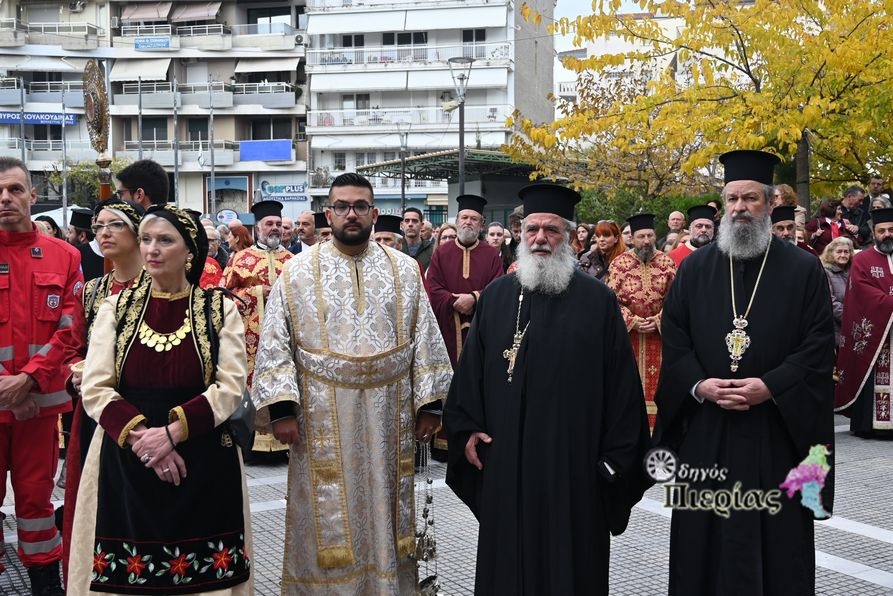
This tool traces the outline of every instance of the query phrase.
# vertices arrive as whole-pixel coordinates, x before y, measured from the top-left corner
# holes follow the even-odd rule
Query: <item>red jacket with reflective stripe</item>
[[[54,415],[71,410],[72,402],[64,386],[70,373],[67,365],[74,359],[74,331],[83,328],[83,309],[80,295],[83,289],[79,252],[69,244],[33,230],[25,233],[0,231],[0,375],[29,374],[37,384],[31,394],[40,407],[39,416]],[[6,409],[0,409],[0,423],[14,421],[14,415]]]

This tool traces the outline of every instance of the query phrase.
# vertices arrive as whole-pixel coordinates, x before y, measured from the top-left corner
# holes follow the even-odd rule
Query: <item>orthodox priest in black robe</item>
[[[833,466],[825,473],[820,506],[809,507],[806,487],[799,493],[776,492],[792,470],[812,470],[833,452],[833,384],[834,334],[829,287],[818,260],[793,245],[772,236],[768,211],[769,190],[777,158],[763,152],[735,151],[720,157],[727,169],[723,197],[727,207],[717,241],[685,259],[663,306],[663,362],[657,395],[658,416],[654,442],[678,454],[675,482],[664,485],[664,498],[672,507],[669,594],[738,595],[813,594],[815,585],[814,520],[830,516],[833,496]]]
[[[521,190],[525,211],[518,272],[493,281],[482,294],[445,406],[444,424],[450,434],[447,483],[470,508],[480,522],[475,593],[480,594],[542,595],[547,594],[608,594],[609,536],[625,530],[631,509],[645,489],[642,462],[650,441],[641,382],[617,300],[605,284],[576,270],[568,240],[572,227],[567,226],[579,194],[558,185],[536,184]]]

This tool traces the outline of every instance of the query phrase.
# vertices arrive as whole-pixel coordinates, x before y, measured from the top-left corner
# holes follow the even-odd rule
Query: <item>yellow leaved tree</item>
[[[576,105],[557,99],[558,115],[553,123],[535,123],[517,111],[509,121],[517,133],[505,150],[515,158],[533,164],[541,175],[566,177],[579,187],[634,186],[646,197],[696,191],[715,184],[716,156],[727,149],[763,149],[796,164],[796,179],[801,202],[808,204],[810,192],[831,194],[843,183],[867,179],[871,173],[893,174],[893,135],[888,116],[893,106],[893,2],[850,0],[758,0],[751,2],[640,0],[641,14],[620,14],[621,0],[595,0],[593,14],[549,23],[551,33],[574,36],[575,45],[605,48],[585,58],[564,58],[565,65],[578,73]],[[522,17],[535,22],[539,16],[526,5],[521,6]]]

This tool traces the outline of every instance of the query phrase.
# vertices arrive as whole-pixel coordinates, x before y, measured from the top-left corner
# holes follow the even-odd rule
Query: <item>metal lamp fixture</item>
[[[459,172],[459,195],[464,194],[465,178],[465,152],[464,133],[465,115],[464,111],[467,85],[474,59],[474,58],[462,56],[457,56],[448,59],[448,63],[458,99],[459,119],[459,162],[458,166]]]

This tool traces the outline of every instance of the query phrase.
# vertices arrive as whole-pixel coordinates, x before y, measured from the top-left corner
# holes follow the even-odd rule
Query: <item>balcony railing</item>
[[[323,65],[363,64],[376,66],[405,63],[445,63],[449,58],[461,56],[478,59],[505,60],[511,59],[511,42],[494,42],[493,43],[438,45],[393,46],[350,48],[319,49],[307,51],[307,64],[312,66]]]
[[[410,123],[414,125],[442,125],[452,120],[450,115],[437,106],[422,108],[393,108],[356,110],[312,110],[307,117],[310,125],[324,128],[385,126],[393,128],[397,123]],[[502,124],[514,108],[508,105],[475,106],[466,104],[465,109],[466,123],[497,123]],[[453,124],[458,125],[458,116],[452,118]]]
[[[212,82],[194,83],[188,83],[178,84],[177,88],[180,93],[189,94],[212,93],[210,92],[217,93],[232,92],[234,87],[230,84],[218,81],[210,81]]]
[[[172,26],[168,24],[161,24],[159,25],[123,25],[120,29],[120,35],[124,37],[151,36],[155,36],[172,35]]]
[[[206,36],[230,34],[232,29],[228,26],[220,24],[210,24],[208,25],[182,26],[176,27],[176,35],[183,37],[191,37]]]
[[[286,93],[293,92],[294,86],[288,83],[276,82],[274,83],[238,83],[231,86],[234,94],[263,94]]]
[[[104,29],[89,23],[59,22],[52,22],[50,23],[28,23],[27,30],[31,33],[36,33],[57,35],[70,36],[76,35],[79,36],[89,35],[98,36],[106,34]]]
[[[270,23],[266,24],[243,24],[231,26],[232,35],[294,35],[300,32],[300,30],[285,23]]]
[[[17,18],[4,18],[0,20],[0,31],[28,31],[28,25]]]
[[[32,140],[29,147],[36,152],[62,152],[63,140]],[[65,145],[66,151],[90,150],[92,147],[90,141],[86,140],[66,140]]]
[[[51,82],[32,82],[28,84],[28,89],[29,93],[65,93],[75,91],[83,91],[83,81],[53,81]]]
[[[392,7],[405,8],[409,6],[423,5],[427,8],[431,5],[448,6],[453,5],[465,7],[471,5],[492,3],[493,0],[385,0],[380,2],[376,0],[307,0],[307,8],[309,12],[320,11],[332,11],[349,10],[356,7],[372,7],[379,9]]]
[[[144,151],[173,151],[174,147],[174,140],[137,140],[135,141],[124,141],[123,145],[125,151],[138,151],[141,145]],[[184,152],[189,151],[197,152],[204,151],[209,151],[210,147],[209,141],[179,141],[179,150]],[[238,150],[239,146],[238,142],[227,140],[215,140],[213,144],[215,150]]]
[[[12,77],[4,77],[0,79],[0,90],[12,90],[20,88],[20,79]]]
[[[172,93],[173,89],[173,84],[170,82],[149,82],[135,83],[131,82],[122,84],[122,90],[123,94],[128,95],[132,94],[136,95],[141,92],[145,94],[156,93]]]

